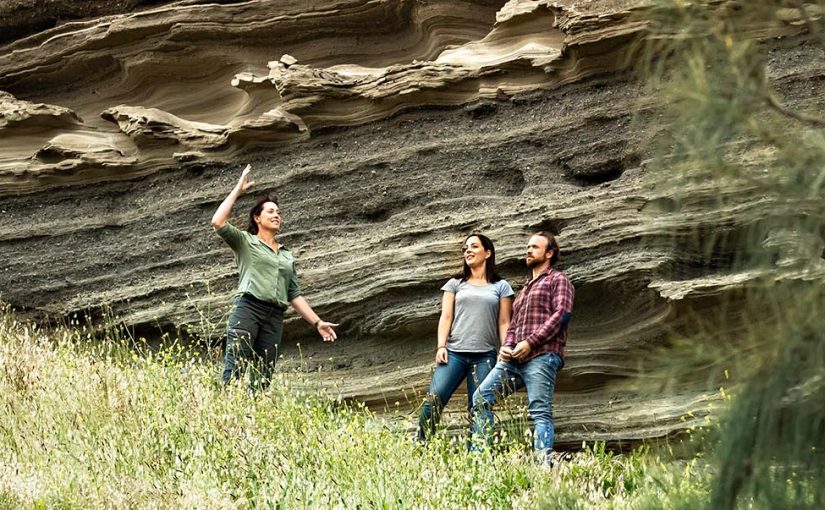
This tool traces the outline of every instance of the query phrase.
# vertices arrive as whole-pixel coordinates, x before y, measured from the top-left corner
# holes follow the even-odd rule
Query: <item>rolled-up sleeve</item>
[[[243,232],[232,225],[227,221],[223,226],[216,230],[216,232],[234,251],[238,251],[239,247],[243,246]]]
[[[287,300],[290,301],[300,296],[301,294],[300,288],[298,283],[297,272],[293,267],[288,281],[287,290]]]

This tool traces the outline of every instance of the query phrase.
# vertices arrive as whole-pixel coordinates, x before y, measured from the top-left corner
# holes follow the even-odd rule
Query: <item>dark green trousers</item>
[[[227,342],[222,380],[225,384],[240,376],[247,367],[251,370],[251,384],[253,388],[267,388],[271,377],[272,369],[277,359],[283,330],[283,318],[284,310],[279,306],[256,298],[250,294],[243,294],[234,300],[227,326]]]

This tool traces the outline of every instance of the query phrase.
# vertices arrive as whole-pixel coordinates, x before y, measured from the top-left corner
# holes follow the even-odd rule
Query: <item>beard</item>
[[[537,258],[533,258],[532,260],[528,259],[526,259],[526,263],[527,267],[531,269],[537,267],[541,265],[543,261],[541,259]]]

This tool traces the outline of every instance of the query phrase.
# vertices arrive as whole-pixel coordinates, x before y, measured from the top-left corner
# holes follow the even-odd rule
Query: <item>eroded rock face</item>
[[[136,159],[117,162],[119,179],[155,172],[183,158],[205,162],[230,161],[247,145],[304,140],[312,129],[362,124],[425,105],[457,105],[481,98],[504,99],[525,91],[554,87],[627,66],[628,40],[642,28],[628,19],[634,2],[574,2],[511,1],[419,2],[411,0],[292,2],[250,1],[224,4],[184,1],[131,13],[68,23],[7,44],[0,55],[0,88],[22,100],[35,100],[70,108],[85,120],[79,122],[93,153],[108,146],[138,144]],[[67,184],[99,178],[90,167],[60,160],[29,157],[50,145],[49,137],[22,137],[9,130],[3,145],[18,149],[0,156],[0,186],[7,190],[24,192],[41,188],[45,184]],[[598,62],[584,63],[579,55],[598,52]]]
[[[742,194],[739,206],[720,211],[706,207],[720,191],[710,184],[685,190],[692,199],[678,203],[651,188],[645,179],[646,142],[658,133],[660,104],[620,72],[631,63],[642,26],[631,14],[643,3],[617,0],[416,2],[411,0],[291,2],[252,1],[217,3],[182,1],[137,12],[68,23],[0,46],[0,134],[0,286],[3,300],[31,315],[65,316],[107,303],[140,331],[198,323],[198,310],[215,315],[227,306],[237,278],[230,251],[210,229],[209,217],[250,161],[258,191],[277,194],[286,221],[282,240],[296,253],[304,293],[322,316],[342,323],[340,342],[325,346],[293,316],[288,322],[283,366],[302,363],[322,384],[381,409],[386,403],[413,407],[430,378],[441,284],[460,267],[459,248],[465,234],[478,229],[495,240],[501,270],[517,289],[526,273],[520,256],[530,232],[544,228],[559,234],[563,264],[578,290],[567,363],[558,384],[556,413],[561,444],[597,439],[614,441],[665,436],[701,419],[714,395],[704,392],[705,374],[656,396],[646,391],[644,359],[666,345],[670,332],[691,330],[691,317],[732,301],[755,275],[730,269],[733,246],[720,246],[716,269],[696,269],[705,255],[691,234],[698,227],[736,232],[758,216],[760,198]],[[778,50],[773,71],[791,94],[809,87],[820,92],[786,98],[810,106],[821,93],[825,67],[819,51],[804,46]],[[231,219],[240,226],[254,196],[242,197]],[[456,395],[450,408],[459,416],[465,397]]]

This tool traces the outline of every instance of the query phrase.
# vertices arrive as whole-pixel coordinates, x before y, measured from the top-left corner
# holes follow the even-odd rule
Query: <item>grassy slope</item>
[[[532,464],[523,448],[512,444],[496,454],[468,455],[463,448],[445,439],[420,447],[411,438],[365,410],[316,395],[300,394],[281,376],[267,394],[249,394],[241,385],[223,389],[216,383],[217,367],[175,347],[159,353],[137,349],[110,335],[98,338],[85,328],[61,329],[47,334],[4,313],[0,326],[0,507],[117,508],[505,508],[621,508],[693,506],[706,495],[706,483],[691,462],[684,468],[664,467],[641,455],[617,456],[598,450],[581,452],[549,473]]]

